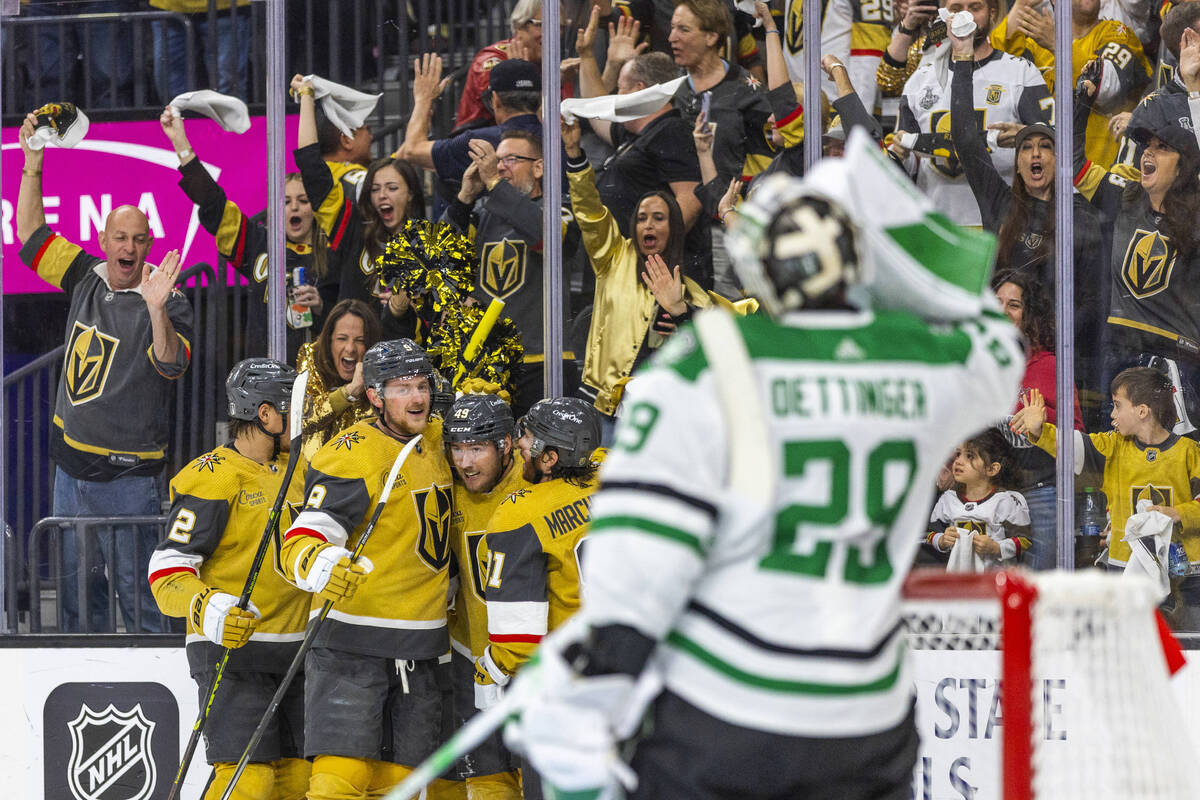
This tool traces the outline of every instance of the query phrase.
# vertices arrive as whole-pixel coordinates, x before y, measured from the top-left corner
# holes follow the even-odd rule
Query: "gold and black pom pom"
[[[428,309],[436,312],[461,303],[471,292],[471,279],[476,259],[474,248],[470,240],[447,223],[413,218],[390,240],[376,264],[381,285],[385,288],[405,291],[418,312]]]
[[[476,358],[468,363],[462,363],[468,342],[484,315],[484,308],[460,305],[449,308],[441,321],[434,327],[426,350],[432,362],[446,375],[455,375],[461,362],[467,377],[479,378],[498,385],[515,397],[517,380],[523,356],[523,348],[521,336],[512,320],[505,316],[497,320]]]

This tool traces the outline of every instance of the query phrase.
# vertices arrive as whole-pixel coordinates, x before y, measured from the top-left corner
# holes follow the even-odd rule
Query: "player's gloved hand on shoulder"
[[[504,687],[509,683],[510,677],[493,661],[490,646],[476,662],[474,675],[475,703],[477,709],[483,710],[497,704],[503,696]]]
[[[300,555],[296,562],[294,573],[295,584],[301,589],[318,594],[325,600],[332,602],[350,599],[373,568],[372,562],[365,556],[360,556],[356,562],[352,562],[350,552],[345,548],[329,543],[315,543]]]
[[[193,597],[190,607],[190,617],[193,628],[211,641],[226,648],[235,649],[245,645],[256,628],[261,613],[251,602],[248,609],[242,609],[237,606],[238,598],[232,595],[213,588],[208,588]]]

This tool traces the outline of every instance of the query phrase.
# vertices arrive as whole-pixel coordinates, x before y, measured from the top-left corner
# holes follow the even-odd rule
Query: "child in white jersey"
[[[939,498],[931,513],[931,522],[926,541],[942,552],[949,553],[959,538],[970,532],[977,534],[972,543],[974,552],[987,567],[1012,566],[1030,546],[1030,516],[1024,496],[1008,487],[1016,485],[1016,474],[1010,446],[998,430],[989,429],[966,441],[959,447],[952,465],[955,487],[948,490]]]

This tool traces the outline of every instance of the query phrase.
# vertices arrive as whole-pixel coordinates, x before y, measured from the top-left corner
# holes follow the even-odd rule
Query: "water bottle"
[[[1107,515],[1102,494],[1096,491],[1094,487],[1086,487],[1079,517],[1079,527],[1075,542],[1075,561],[1077,569],[1092,568],[1100,552],[1100,537],[1107,524]]]
[[[1177,541],[1172,541],[1169,546],[1168,557],[1168,571],[1171,578],[1182,578],[1187,574],[1189,566],[1189,559],[1182,543]]]
[[[295,289],[305,283],[305,267],[293,268],[291,286],[289,290],[289,302],[286,312],[287,324],[294,330],[313,326],[313,314],[308,306],[297,304],[294,297]]]

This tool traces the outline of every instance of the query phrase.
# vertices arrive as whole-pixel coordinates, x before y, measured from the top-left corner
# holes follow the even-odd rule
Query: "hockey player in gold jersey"
[[[310,599],[285,580],[278,560],[279,546],[272,547],[255,583],[248,611],[236,607],[285,473],[281,444],[289,441],[289,397],[296,374],[290,366],[270,359],[255,358],[236,364],[226,384],[235,439],[191,461],[171,480],[170,492],[172,503],[167,534],[150,558],[149,579],[152,593],[164,615],[187,618],[187,653],[190,671],[198,686],[201,705],[205,702],[223,648],[237,648],[229,656],[204,729],[206,754],[216,773],[204,797],[208,800],[221,797],[237,762],[301,641]],[[236,800],[297,800],[305,795],[310,767],[303,757],[303,682],[296,681],[280,707],[276,722],[252,755],[232,797]],[[289,487],[288,501],[299,505],[302,490],[299,478]]]
[[[378,413],[378,420],[358,422],[325,444],[313,457],[306,476],[306,505],[286,534],[283,550],[284,572],[301,588],[314,593],[312,616],[326,599],[334,602],[305,659],[305,755],[313,760],[309,800],[379,797],[436,748],[442,727],[443,703],[438,683],[439,659],[449,651],[446,619],[452,479],[442,451],[440,423],[430,424],[432,368],[423,350],[409,339],[376,343],[363,357],[363,375],[368,399]],[[403,445],[419,434],[424,437],[407,458],[362,556],[352,565],[348,555],[372,518],[388,473]]]
[[[476,662],[477,704],[482,709],[496,702],[512,676],[530,657],[543,636],[565,622],[580,606],[580,552],[590,519],[590,497],[594,490],[597,465],[592,454],[600,443],[600,420],[594,407],[577,398],[558,398],[539,401],[521,421],[521,436],[518,442],[524,462],[524,476],[534,486],[513,492],[498,508],[488,523],[486,593],[489,644]]]
[[[451,547],[458,569],[458,587],[450,620],[455,728],[465,723],[476,711],[473,675],[475,660],[482,656],[488,644],[488,622],[486,606],[486,550],[484,543],[488,523],[497,507],[513,492],[527,490],[532,484],[524,478],[522,458],[516,453],[514,420],[509,406],[496,395],[465,395],[456,401],[445,419],[443,435],[456,473]],[[459,773],[465,780],[470,800],[521,800],[522,792],[516,760],[504,747],[498,730],[459,763]]]

